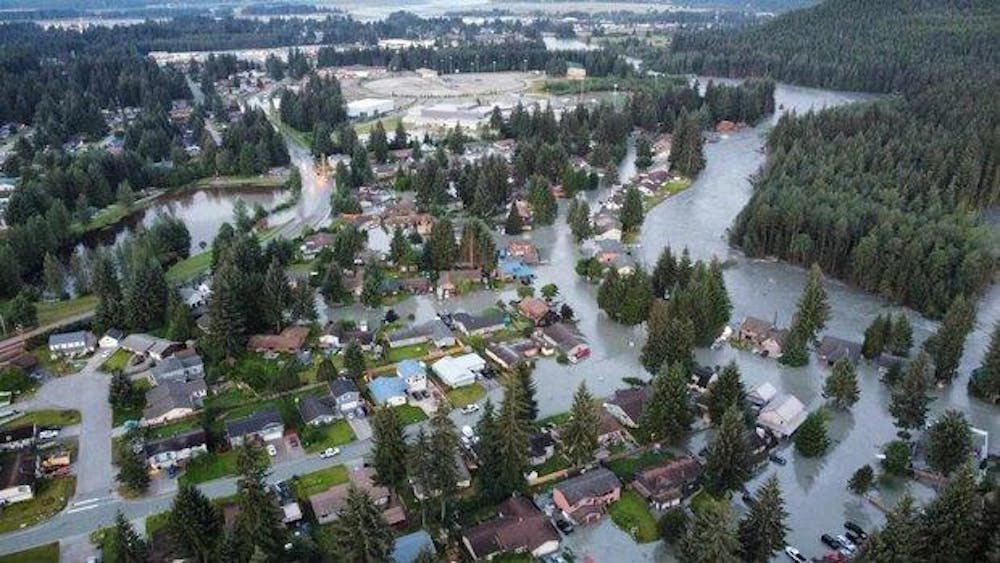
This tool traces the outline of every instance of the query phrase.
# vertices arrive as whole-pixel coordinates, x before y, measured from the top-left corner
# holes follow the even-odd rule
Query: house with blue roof
[[[423,362],[412,359],[407,359],[396,365],[396,372],[398,377],[406,382],[407,390],[411,393],[423,391],[427,390],[426,367]]]
[[[498,268],[502,279],[532,280],[535,276],[533,269],[519,259],[501,259],[498,264]]]
[[[380,376],[369,383],[368,388],[376,405],[381,406],[388,406],[392,407],[406,404],[407,400],[407,384],[404,379],[397,377]]]
[[[421,529],[413,533],[401,536],[395,539],[394,545],[391,557],[392,563],[415,563],[424,552],[429,553],[436,560],[437,551],[431,537],[427,531]]]

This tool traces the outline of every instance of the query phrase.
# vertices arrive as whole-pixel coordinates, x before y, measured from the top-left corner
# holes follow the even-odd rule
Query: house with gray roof
[[[183,348],[181,344],[151,335],[142,333],[137,333],[129,335],[122,340],[121,347],[137,355],[149,357],[156,361],[162,361],[175,352]]]
[[[149,370],[156,384],[161,384],[168,381],[184,381],[204,377],[204,367],[202,358],[192,349],[185,349],[170,356]]]
[[[440,349],[454,345],[456,341],[454,336],[448,326],[441,319],[434,319],[420,325],[395,331],[389,334],[386,338],[387,343],[390,348],[398,348],[426,343],[431,343]]]
[[[329,391],[329,395],[332,400],[336,411],[343,415],[357,409],[361,404],[361,394],[360,390],[353,380],[345,377],[339,377],[330,381],[328,385]]]
[[[339,417],[332,404],[332,400],[328,398],[322,398],[312,394],[308,394],[300,398],[298,409],[301,416],[306,425],[311,426],[321,426],[330,424],[337,420]]]
[[[164,470],[177,465],[183,464],[195,457],[208,452],[205,432],[199,428],[173,436],[150,441],[144,444],[143,449],[149,467],[153,470]]]
[[[454,326],[467,335],[484,335],[499,331],[504,329],[506,325],[506,316],[501,310],[486,310],[478,315],[474,315],[464,312],[455,313],[452,318]]]
[[[146,393],[146,407],[143,411],[142,425],[157,425],[189,416],[201,407],[203,399],[207,394],[207,389],[203,378],[190,381],[168,381],[154,387]]]
[[[284,431],[284,424],[280,414],[274,407],[253,414],[246,417],[230,421],[225,424],[227,438],[233,447],[238,447],[251,440],[270,441],[280,439]]]
[[[601,519],[608,505],[618,500],[621,494],[622,484],[616,475],[608,469],[601,467],[587,472],[557,484],[553,491],[553,500],[556,506],[569,518],[580,524],[595,522]]]
[[[53,357],[73,358],[82,356],[93,353],[96,349],[97,345],[97,338],[91,331],[75,331],[72,332],[53,334],[49,336],[48,343],[48,349]]]

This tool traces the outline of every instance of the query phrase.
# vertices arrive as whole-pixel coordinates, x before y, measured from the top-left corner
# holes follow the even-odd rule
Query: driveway
[[[348,422],[355,435],[357,440],[366,440],[372,437],[373,432],[368,417],[356,417],[346,419]]]

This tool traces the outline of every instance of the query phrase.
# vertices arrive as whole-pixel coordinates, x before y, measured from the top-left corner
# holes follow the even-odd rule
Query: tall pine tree
[[[377,473],[377,479],[379,483],[390,486],[396,486],[402,484],[406,477],[406,460],[407,450],[405,440],[405,428],[393,409],[387,408],[377,408],[372,419],[373,441],[373,448],[372,455],[374,467]]]
[[[774,555],[784,547],[787,533],[789,529],[786,523],[788,514],[784,507],[784,502],[776,475],[772,475],[757,491],[755,500],[746,516],[740,521],[738,530],[743,560],[755,563],[765,563],[771,560]]]
[[[200,490],[189,482],[181,481],[169,513],[167,528],[179,551],[201,563],[209,563],[216,560],[218,547],[223,535],[223,519],[219,511]]]
[[[583,465],[591,460],[598,445],[598,434],[600,423],[600,407],[588,390],[585,382],[581,381],[574,395],[570,416],[561,434],[561,439],[565,447],[565,454],[573,465]]]
[[[675,443],[689,430],[694,420],[694,414],[691,407],[688,384],[689,372],[680,362],[669,366],[664,366],[659,373],[653,378],[651,395],[644,405],[639,422],[640,431],[648,440]]]
[[[717,496],[733,490],[738,490],[750,476],[750,458],[749,443],[743,413],[735,406],[731,406],[722,417],[715,434],[708,447],[704,472],[704,486],[713,494]]]
[[[924,349],[930,354],[934,367],[934,378],[940,382],[950,383],[955,377],[964,348],[966,337],[971,330],[975,319],[975,308],[973,302],[960,295],[954,301],[946,314],[937,330],[924,344]]]

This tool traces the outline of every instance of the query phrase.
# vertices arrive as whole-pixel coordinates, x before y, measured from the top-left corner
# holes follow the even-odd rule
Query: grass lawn
[[[160,426],[148,427],[146,431],[148,439],[157,439],[175,436],[186,431],[196,429],[201,427],[201,420],[199,416],[194,416],[168,424]]]
[[[222,454],[210,453],[199,456],[191,461],[184,472],[180,477],[180,480],[194,484],[200,483],[236,474],[237,451],[231,450]]]
[[[305,451],[312,453],[319,452],[327,448],[338,446],[348,443],[354,440],[355,436],[349,424],[346,420],[339,420],[332,424],[316,428],[310,428],[302,430],[300,434]]]
[[[676,180],[669,180],[663,184],[661,190],[666,192],[670,195],[674,195],[684,190],[690,186],[692,182],[689,178],[682,177]]]
[[[146,536],[151,538],[157,532],[164,529],[168,524],[170,513],[171,512],[167,511],[152,515],[146,518],[145,525],[145,530]]]
[[[311,496],[327,490],[332,486],[348,482],[348,471],[346,467],[342,465],[336,465],[334,466],[300,476],[295,478],[294,487],[297,496],[302,499],[306,499]]]
[[[223,410],[244,404],[255,400],[256,396],[251,393],[235,387],[231,387],[223,392],[216,395],[211,396],[206,399],[206,403],[210,403],[213,406]]]
[[[123,370],[127,365],[132,356],[132,353],[122,348],[119,348],[103,363],[100,369],[108,374],[118,370]]]
[[[705,509],[706,506],[719,501],[703,489],[693,495],[690,500],[690,507],[693,512],[698,513]]]
[[[619,458],[609,462],[608,466],[618,477],[624,481],[631,481],[636,473],[670,459],[674,456],[665,450],[648,450],[637,456]]]
[[[119,203],[114,203],[99,210],[84,224],[77,222],[73,223],[72,230],[77,233],[81,234],[100,229],[120,222],[132,212],[136,210],[137,206],[131,208],[127,208]]]
[[[24,425],[35,424],[41,426],[51,426],[62,427],[74,425],[80,423],[81,417],[79,411],[73,410],[61,410],[54,409],[50,410],[42,410],[29,412],[5,423],[0,428],[6,428],[19,427]]]
[[[543,427],[550,424],[556,426],[560,426],[564,424],[570,420],[571,413],[567,411],[568,412],[561,413],[547,417],[538,421],[539,426]]]
[[[52,302],[46,301],[40,301],[36,304],[38,321],[39,326],[44,326],[64,319],[91,311],[95,309],[98,301],[96,296],[90,295],[73,299]]]
[[[451,389],[446,394],[448,400],[452,403],[453,407],[458,408],[474,403],[486,396],[486,390],[480,383],[473,383],[472,385]]]
[[[230,176],[208,177],[200,179],[192,184],[192,189],[229,188],[253,188],[258,187],[270,189],[277,187],[283,186],[288,177],[284,175],[279,175],[261,174],[263,175],[239,176]]]
[[[570,468],[570,462],[566,457],[559,453],[555,453],[551,458],[541,465],[532,468],[537,472],[539,477]]]
[[[209,250],[192,256],[174,264],[169,268],[166,274],[169,281],[177,283],[186,281],[210,270],[212,254]]]
[[[53,479],[40,479],[36,484],[35,497],[31,500],[13,504],[5,507],[0,515],[0,534],[37,524],[52,517],[63,509],[75,492],[76,484],[76,477],[70,476]]]
[[[413,345],[390,349],[386,357],[386,363],[398,363],[406,359],[418,359],[423,357],[429,352],[429,348],[427,344],[415,344]]]
[[[635,491],[629,490],[622,493],[620,500],[609,506],[609,514],[617,526],[628,533],[639,543],[645,543],[658,540],[659,538],[656,519],[650,511],[645,501]]]
[[[112,410],[113,416],[113,428],[123,424],[127,421],[132,420],[139,421],[142,417],[142,412],[145,406],[145,393],[153,386],[146,380],[141,380],[134,383],[134,387],[137,391],[137,400],[126,407],[113,406]]]
[[[0,557],[0,563],[58,563],[60,551],[58,541],[45,545]]]
[[[425,412],[418,407],[406,404],[408,405],[401,405],[393,408],[394,411],[399,418],[403,425],[407,425],[422,421],[428,418]]]
[[[360,122],[355,124],[354,129],[358,135],[368,134],[378,121],[382,121],[383,127],[387,134],[391,138],[398,123],[402,118],[398,116],[393,116]]]

